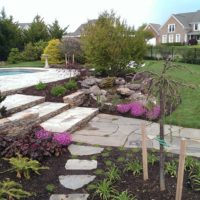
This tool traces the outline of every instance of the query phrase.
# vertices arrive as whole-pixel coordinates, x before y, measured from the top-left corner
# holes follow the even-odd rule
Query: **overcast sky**
[[[15,21],[28,23],[32,22],[33,18],[38,14],[43,17],[45,22],[49,24],[53,22],[55,18],[63,28],[69,25],[68,32],[73,32],[81,24],[87,22],[88,19],[93,19],[98,18],[99,13],[103,12],[105,10],[109,10],[113,9],[121,18],[126,20],[128,25],[137,27],[145,23],[158,23],[162,24],[173,14],[184,12],[190,12],[200,10],[200,0],[0,0],[0,10],[4,7],[7,15],[12,15]]]

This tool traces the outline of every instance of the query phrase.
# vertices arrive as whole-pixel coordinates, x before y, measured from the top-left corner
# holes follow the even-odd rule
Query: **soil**
[[[159,190],[159,162],[155,163],[153,166],[149,165],[149,180],[144,182],[142,174],[138,176],[134,176],[131,172],[124,172],[125,164],[129,161],[135,160],[137,157],[141,162],[141,152],[134,149],[110,148],[106,148],[102,154],[97,155],[93,156],[87,156],[75,157],[82,159],[98,159],[98,169],[102,169],[104,173],[102,173],[96,177],[95,181],[91,183],[92,185],[96,183],[105,178],[105,172],[109,170],[110,166],[106,165],[106,161],[110,161],[118,167],[121,173],[121,180],[111,185],[120,192],[128,190],[129,194],[132,194],[136,196],[137,200],[175,200],[176,184],[176,178],[166,175],[166,191],[161,193]],[[29,180],[21,179],[20,181],[16,178],[16,174],[13,172],[0,173],[0,180],[3,180],[7,178],[20,182],[25,190],[36,193],[36,195],[27,199],[32,200],[48,200],[51,194],[45,189],[48,184],[52,184],[56,187],[53,193],[57,194],[78,193],[89,193],[90,195],[89,200],[102,200],[100,197],[95,195],[95,190],[89,190],[88,186],[78,190],[74,191],[66,189],[59,183],[58,177],[59,175],[76,174],[89,174],[94,175],[97,170],[87,171],[66,171],[64,166],[66,162],[70,157],[73,158],[68,152],[58,157],[51,157],[45,160],[43,160],[42,165],[47,166],[51,169],[47,170],[42,170],[41,175],[31,174],[31,179]],[[183,187],[183,192],[182,199],[187,200],[200,200],[200,192],[196,192],[191,189],[188,185],[186,175],[185,176]],[[1,160],[0,165],[0,171],[6,170],[10,167],[7,162],[8,161]],[[177,159],[177,155],[167,154],[166,161]],[[117,158],[122,158],[125,160],[123,162],[119,162]],[[155,151],[154,154],[159,155]],[[103,153],[107,152],[107,155]]]
[[[67,82],[69,81],[69,79],[65,79],[63,80],[57,81],[55,82],[47,83],[47,85],[46,89],[42,90],[37,90],[36,91],[35,86],[33,86],[29,87],[22,90],[21,91],[20,93],[27,95],[39,96],[43,96],[45,97],[45,101],[52,102],[63,102],[63,97],[64,96],[71,94],[75,92],[76,90],[67,91],[63,96],[55,97],[56,96],[51,95],[50,90],[51,92],[51,88],[57,85],[62,85]]]

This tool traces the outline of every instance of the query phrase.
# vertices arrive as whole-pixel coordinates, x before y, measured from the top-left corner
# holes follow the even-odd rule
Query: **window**
[[[199,29],[199,25],[198,24],[194,24],[194,31],[198,31]]]
[[[171,32],[175,32],[175,24],[169,24],[168,27],[168,32],[170,33]]]
[[[181,38],[180,34],[176,34],[176,41],[177,43],[181,41]]]
[[[167,36],[166,35],[162,35],[162,43],[167,43]]]
[[[170,34],[169,37],[169,43],[173,43],[174,42],[173,39],[174,39],[173,34]]]

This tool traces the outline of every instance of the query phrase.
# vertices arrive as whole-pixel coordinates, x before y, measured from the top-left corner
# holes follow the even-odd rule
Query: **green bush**
[[[60,85],[56,86],[54,86],[51,90],[51,94],[54,96],[63,96],[66,92],[66,88]]]
[[[12,48],[9,54],[8,58],[8,62],[12,64],[18,63],[18,62],[22,61],[22,57],[21,53],[20,53],[18,48]]]
[[[36,85],[35,84],[35,89],[38,90],[42,90],[46,89],[47,85],[46,83],[40,82]]]
[[[68,90],[74,90],[78,88],[77,82],[74,80],[70,80],[64,84],[64,87]]]

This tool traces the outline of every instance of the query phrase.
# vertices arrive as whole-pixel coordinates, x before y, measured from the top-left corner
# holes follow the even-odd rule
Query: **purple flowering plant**
[[[118,112],[123,114],[124,113],[130,112],[129,111],[131,107],[130,108],[130,104],[119,104],[119,106],[118,104],[116,108]]]
[[[135,103],[131,103],[131,115],[135,117],[139,117],[143,116],[146,112],[146,108],[144,107],[142,103],[138,102],[133,102]]]
[[[42,128],[43,129],[41,129],[37,131],[36,130],[35,137],[38,139],[47,139],[52,137],[52,133]]]
[[[159,118],[160,114],[160,106],[159,105],[155,105],[152,109],[147,111],[146,113],[146,117],[151,120],[154,120]]]
[[[71,137],[71,135],[67,132],[64,132],[55,134],[54,133],[53,140],[54,141],[61,145],[66,146],[70,144],[72,140]]]

